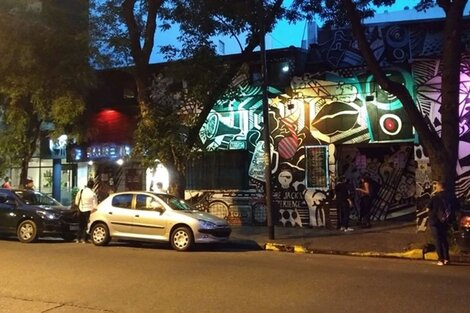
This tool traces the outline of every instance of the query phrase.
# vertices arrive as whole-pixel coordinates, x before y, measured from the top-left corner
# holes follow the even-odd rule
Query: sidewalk
[[[415,222],[401,222],[375,221],[370,229],[355,228],[352,232],[345,232],[317,227],[313,228],[287,227],[274,227],[274,240],[268,239],[268,228],[264,226],[232,226],[231,242],[241,244],[255,244],[265,250],[301,253],[336,254],[342,255],[384,257],[399,258],[419,260],[438,260],[435,252],[423,253],[422,247],[417,245],[418,239]],[[451,252],[451,262],[457,262],[470,263],[470,254],[461,253],[457,254]]]

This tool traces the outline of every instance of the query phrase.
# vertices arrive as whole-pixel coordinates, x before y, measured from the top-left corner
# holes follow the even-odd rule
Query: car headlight
[[[216,228],[216,224],[213,223],[205,220],[199,220],[199,222],[202,230],[203,229],[212,229]]]
[[[50,212],[39,210],[36,211],[36,212],[41,218],[46,219],[52,220],[56,220],[60,218],[60,215],[56,213]]]

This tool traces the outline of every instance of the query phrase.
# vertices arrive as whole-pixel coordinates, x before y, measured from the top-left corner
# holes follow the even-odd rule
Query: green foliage
[[[181,176],[198,132],[215,102],[229,89],[232,81],[239,72],[242,62],[222,65],[216,56],[214,35],[229,35],[237,38],[243,58],[252,52],[258,45],[262,29],[269,32],[284,13],[281,0],[167,0],[155,1],[133,0],[114,0],[104,1],[94,0],[91,7],[92,15],[91,19],[94,59],[94,64],[99,67],[114,66],[131,66],[138,91],[138,101],[140,112],[140,122],[135,134],[134,156],[140,158],[145,165],[153,165],[156,159]],[[182,48],[170,45],[160,46],[159,52],[169,60],[180,58],[185,59],[164,72],[166,79],[161,76],[152,81],[149,63],[151,52],[158,45],[160,32],[169,29],[170,25],[178,25],[181,31],[178,40]],[[185,108],[181,107],[181,98],[177,95],[184,90]],[[246,36],[246,42],[242,43],[241,35]],[[183,89],[181,85],[173,82],[185,82]],[[188,102],[192,108],[188,108]]]
[[[66,2],[43,2],[41,7],[30,6],[36,3],[29,1],[2,1],[0,8],[0,71],[0,94],[3,98],[0,104],[1,124],[0,147],[4,161],[10,165],[15,165],[27,163],[36,150],[41,131],[48,132],[50,136],[59,136],[66,130],[80,132],[76,120],[84,112],[86,92],[93,83],[93,76],[88,63],[87,6],[83,1],[75,0]],[[43,129],[46,124],[53,125],[54,129]]]
[[[144,165],[151,166],[155,164],[155,160],[157,159],[164,164],[170,165],[180,172],[184,173],[186,162],[191,154],[190,148],[186,143],[187,132],[190,126],[191,120],[189,116],[181,113],[183,98],[181,92],[174,91],[173,80],[160,75],[154,78],[151,90],[151,97],[152,105],[149,113],[150,123],[139,123],[135,136],[134,156],[141,160]]]

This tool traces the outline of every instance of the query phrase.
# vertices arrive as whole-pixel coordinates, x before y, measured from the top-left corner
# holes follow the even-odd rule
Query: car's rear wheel
[[[100,246],[104,246],[108,244],[110,242],[111,238],[110,236],[108,227],[103,223],[99,223],[94,225],[93,224],[91,231],[90,236],[91,234],[91,239],[94,245]]]
[[[35,222],[31,220],[26,220],[22,222],[18,225],[17,232],[17,236],[20,242],[25,243],[30,243],[36,241],[38,236],[37,231],[37,226]]]
[[[172,248],[178,251],[185,251],[189,250],[192,246],[194,241],[193,235],[189,227],[177,227],[172,233],[170,239],[171,244]]]

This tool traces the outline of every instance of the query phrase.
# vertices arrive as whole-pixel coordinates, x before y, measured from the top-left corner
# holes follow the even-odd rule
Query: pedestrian
[[[25,188],[27,190],[34,190],[34,182],[32,178],[31,177],[27,177],[25,181],[24,189]]]
[[[360,180],[359,187],[355,189],[359,194],[359,207],[360,205],[359,211],[360,215],[359,218],[359,223],[361,227],[366,228],[371,228],[370,220],[372,200],[371,193],[371,187],[369,177],[366,175],[361,175]]]
[[[339,221],[340,226],[340,230],[346,232],[353,231],[353,229],[349,227],[349,222],[350,210],[352,206],[352,195],[350,181],[343,176],[341,176],[338,182],[335,187],[335,192],[337,208],[340,217]]]
[[[32,178],[31,177],[27,177],[24,184],[24,190],[23,195],[22,197],[25,202],[32,205],[37,204],[37,200],[36,195],[34,191],[34,183]]]
[[[80,228],[76,242],[85,243],[87,239],[87,227],[90,215],[92,213],[96,210],[98,202],[97,196],[93,190],[94,184],[93,179],[89,179],[86,186],[77,193],[75,199],[75,204],[79,206],[80,214]]]
[[[163,184],[161,182],[158,182],[157,181],[156,186],[154,191],[157,192],[161,193],[165,193],[164,189],[163,188]]]
[[[427,209],[428,213],[428,222],[435,244],[438,260],[437,265],[441,266],[449,264],[450,259],[449,256],[449,244],[447,239],[447,235],[449,226],[449,222],[452,215],[452,207],[454,203],[453,198],[445,189],[442,181],[433,181],[433,192]]]
[[[2,184],[2,188],[9,189],[11,189],[10,179],[7,175],[4,179],[4,183]]]

